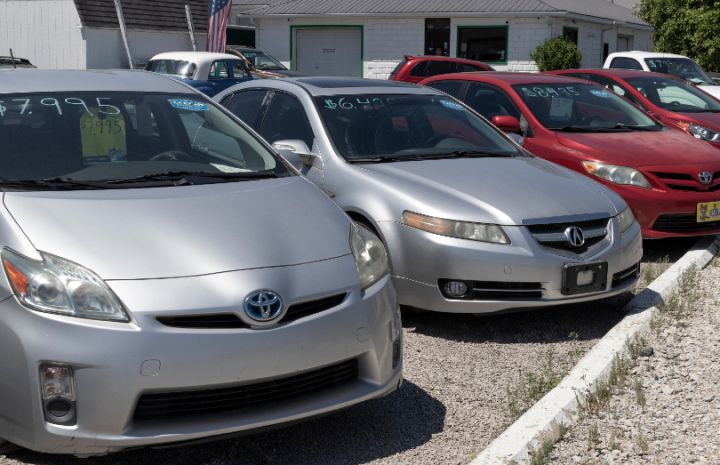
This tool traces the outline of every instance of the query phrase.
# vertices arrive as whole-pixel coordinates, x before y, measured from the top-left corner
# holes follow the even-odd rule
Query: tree
[[[637,16],[649,24],[654,28],[653,38],[656,52],[673,53],[684,55],[694,59],[700,66],[709,71],[720,72],[720,0],[641,0],[640,4],[635,7]]]
[[[556,70],[573,69],[580,68],[582,61],[582,54],[574,43],[570,42],[566,37],[559,36],[548,40],[546,39],[543,44],[539,44],[534,51],[529,54],[531,59],[535,61],[538,67],[540,72]]]

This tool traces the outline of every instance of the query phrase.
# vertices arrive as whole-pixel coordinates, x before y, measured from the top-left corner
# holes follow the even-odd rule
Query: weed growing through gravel
[[[470,458],[473,460],[477,458],[477,453],[475,449],[471,449]]]
[[[530,465],[546,465],[550,464],[550,454],[552,453],[553,445],[553,440],[544,440],[541,446],[538,450],[532,452],[530,458]]]
[[[564,422],[560,422],[559,424],[558,422],[558,428],[559,440],[563,440],[566,436],[570,428]]]
[[[595,423],[589,428],[588,435],[588,446],[591,448],[595,448],[600,444],[600,440],[599,429],[597,423]]]
[[[633,386],[637,403],[643,408],[646,404],[646,399],[644,391],[644,388],[640,379],[636,378],[633,383]]]
[[[642,434],[639,434],[635,439],[635,442],[644,454],[646,452],[649,450],[649,442],[647,438]]]
[[[559,384],[569,371],[567,367],[563,367],[559,374],[554,374],[553,364],[554,356],[554,351],[551,347],[545,354],[538,354],[538,358],[545,357],[544,366],[540,373],[525,373],[519,372],[518,379],[515,384],[507,387],[506,391],[508,406],[509,421],[508,426],[515,421],[533,405],[545,395]]]
[[[617,441],[618,437],[622,438],[623,434],[622,429],[616,428],[612,430],[610,437],[608,441],[608,448],[611,450],[621,450],[621,444]]]
[[[642,272],[642,276],[646,284],[649,284],[659,277],[669,266],[669,256],[665,256],[657,261],[656,263],[648,263],[644,268]]]

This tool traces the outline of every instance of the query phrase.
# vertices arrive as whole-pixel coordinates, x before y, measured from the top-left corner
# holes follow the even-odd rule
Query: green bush
[[[538,45],[533,52],[529,54],[530,58],[536,62],[540,72],[548,71],[580,68],[582,61],[582,55],[576,45],[564,37],[559,36],[548,40],[546,39],[543,44]]]

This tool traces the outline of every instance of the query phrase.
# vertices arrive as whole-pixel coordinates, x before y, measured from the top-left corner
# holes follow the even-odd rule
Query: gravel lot
[[[540,374],[552,357],[552,376],[568,369],[622,318],[620,310],[632,296],[626,295],[611,300],[524,313],[479,317],[464,315],[404,312],[405,360],[405,382],[400,390],[387,397],[363,404],[334,415],[288,428],[237,439],[177,449],[133,451],[86,459],[62,456],[51,456],[25,451],[0,457],[0,465],[35,464],[62,464],[105,465],[149,463],[154,464],[294,464],[465,464],[491,442],[513,418],[507,402],[506,387],[518,384],[519,372]],[[654,262],[667,255],[671,264],[697,241],[691,239],[645,242],[645,261]],[[667,265],[649,265],[659,274]]]
[[[653,355],[640,358],[637,366],[631,372],[627,382],[618,389],[607,407],[597,415],[587,417],[571,429],[564,441],[557,443],[550,457],[553,463],[570,464],[677,464],[695,463],[720,464],[720,373],[717,368],[720,359],[720,264],[717,259],[700,274],[695,286],[701,298],[685,312],[682,318],[665,318],[648,338],[648,343],[653,349]],[[636,379],[644,387],[635,390]],[[641,406],[644,395],[645,405]]]

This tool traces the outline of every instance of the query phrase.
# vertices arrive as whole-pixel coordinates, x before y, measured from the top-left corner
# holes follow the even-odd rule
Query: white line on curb
[[[571,425],[577,418],[578,405],[575,391],[584,392],[590,386],[594,387],[597,380],[607,375],[610,370],[614,355],[625,350],[625,342],[636,334],[648,331],[650,321],[657,311],[656,305],[661,303],[677,289],[679,278],[686,269],[693,265],[700,269],[709,263],[717,252],[720,244],[720,236],[709,236],[702,239],[679,260],[641,292],[626,306],[627,316],[603,337],[578,363],[563,381],[546,395],[480,453],[470,465],[505,465],[513,461],[519,464],[528,464],[529,450],[536,450],[544,439],[558,439],[559,424]]]

